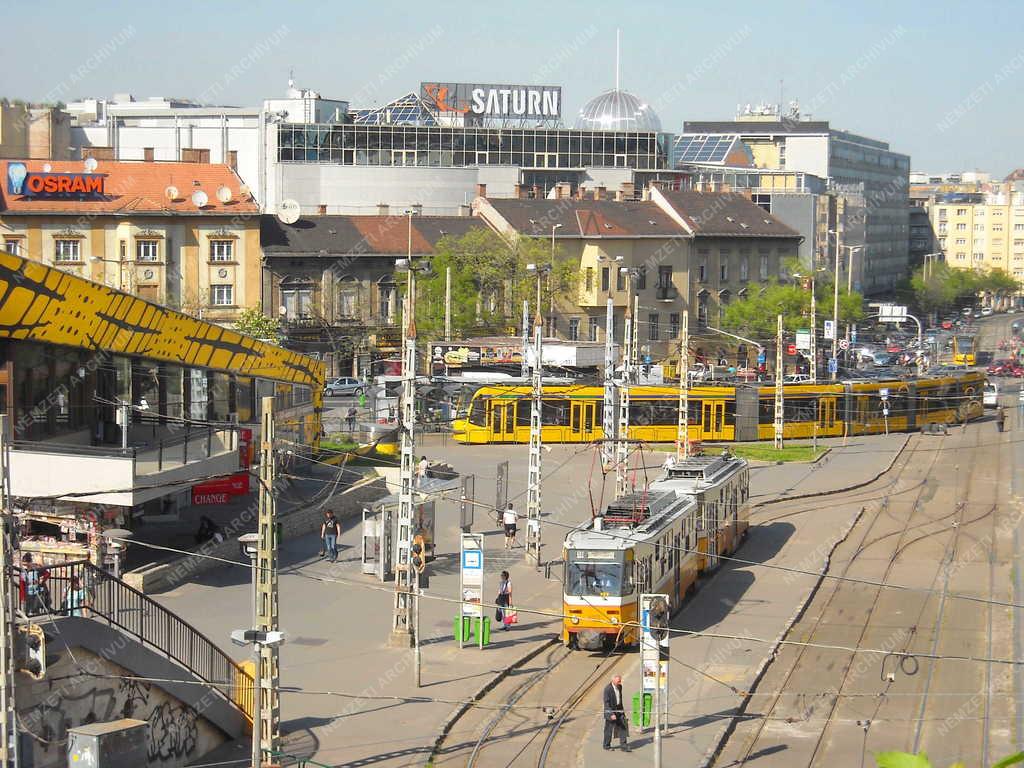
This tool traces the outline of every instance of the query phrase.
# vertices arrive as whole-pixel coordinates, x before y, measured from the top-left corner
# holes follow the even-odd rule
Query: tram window
[[[467,420],[470,424],[481,427],[486,426],[486,417],[488,405],[491,399],[488,397],[481,397],[473,399]]]
[[[727,399],[725,402],[724,425],[729,426],[735,426],[736,414],[736,404],[734,399]]]
[[[812,422],[816,420],[816,400],[813,398],[785,398],[783,404],[784,419],[788,422]]]
[[[758,424],[774,424],[774,402],[772,399],[764,398],[759,399],[758,416]]]
[[[700,425],[702,422],[702,411],[703,401],[690,399],[687,406],[688,414],[688,425]]]
[[[516,404],[516,420],[517,426],[524,426],[529,427],[531,420],[531,412],[532,404],[530,400],[526,398],[520,398]]]
[[[542,408],[541,413],[543,426],[569,426],[570,422],[570,403],[566,400],[543,399],[542,404]]]
[[[672,425],[678,424],[678,403],[664,401],[662,402],[654,402],[652,405],[652,424],[667,426]]]
[[[629,594],[633,591],[633,584],[625,564],[619,559],[600,562],[584,561],[585,552],[571,551],[566,565],[565,576],[565,588],[567,594],[581,596],[599,596],[604,595],[621,596]],[[610,554],[601,551],[601,555]]]
[[[629,411],[629,422],[630,426],[649,426],[652,422],[652,405],[650,401],[631,401]]]

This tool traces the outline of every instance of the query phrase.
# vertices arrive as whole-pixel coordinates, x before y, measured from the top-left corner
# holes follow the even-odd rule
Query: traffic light
[[[418,573],[422,574],[426,566],[426,550],[424,538],[421,534],[414,537],[411,549],[411,553],[412,565]]]
[[[663,597],[654,597],[649,604],[649,615],[648,620],[650,633],[653,638],[660,642],[668,639],[670,614],[667,600]]]
[[[46,673],[46,638],[41,626],[34,624],[27,624],[17,626],[22,640],[21,651],[18,655],[18,670],[24,672],[36,680],[42,680]]]

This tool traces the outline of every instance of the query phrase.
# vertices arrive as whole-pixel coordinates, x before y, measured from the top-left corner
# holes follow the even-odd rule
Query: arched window
[[[280,313],[285,321],[294,321],[306,319],[312,319],[315,315],[315,285],[309,278],[288,276],[282,279],[280,286],[281,302],[284,312]]]
[[[347,275],[340,278],[337,284],[336,293],[336,316],[339,320],[354,319],[360,317],[360,284],[354,277]]]
[[[698,294],[698,303],[697,322],[699,327],[708,327],[708,310],[709,294],[707,290],[702,289]]]

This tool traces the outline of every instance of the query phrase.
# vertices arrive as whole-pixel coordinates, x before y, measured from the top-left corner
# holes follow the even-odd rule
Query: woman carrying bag
[[[517,623],[518,620],[517,613],[512,607],[512,587],[510,577],[508,571],[502,571],[499,583],[499,591],[495,602],[499,606],[496,610],[496,620],[502,623],[504,631],[510,630],[512,624]]]

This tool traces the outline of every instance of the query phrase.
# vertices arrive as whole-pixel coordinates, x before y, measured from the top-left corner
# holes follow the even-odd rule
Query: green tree
[[[725,329],[765,343],[775,338],[777,315],[782,313],[784,329],[790,333],[802,328],[807,328],[810,320],[810,290],[801,283],[783,283],[772,281],[765,285],[751,284],[747,286],[747,298],[732,301],[725,309],[723,323]],[[855,322],[863,317],[863,299],[858,292],[849,293],[842,287],[839,296],[839,319],[841,323]],[[815,285],[816,313],[819,324],[833,316],[834,290],[830,280],[816,280]]]
[[[457,338],[483,333],[515,333],[520,324],[523,299],[530,301],[531,315],[536,312],[536,273],[526,270],[527,263],[540,264],[544,269],[553,262],[550,241],[542,238],[521,238],[511,244],[493,231],[483,228],[471,230],[461,237],[446,236],[438,242],[428,270],[417,275],[417,333],[427,338],[438,338],[443,334],[446,281],[446,269],[451,268],[451,315],[453,336]],[[575,300],[578,266],[563,258],[563,251],[557,245],[554,251],[554,269],[542,278],[542,314],[546,315],[553,297],[556,306],[566,299]]]
[[[280,343],[281,330],[279,319],[267,317],[259,309],[247,308],[240,313],[235,323],[235,328],[239,333],[276,344]]]

